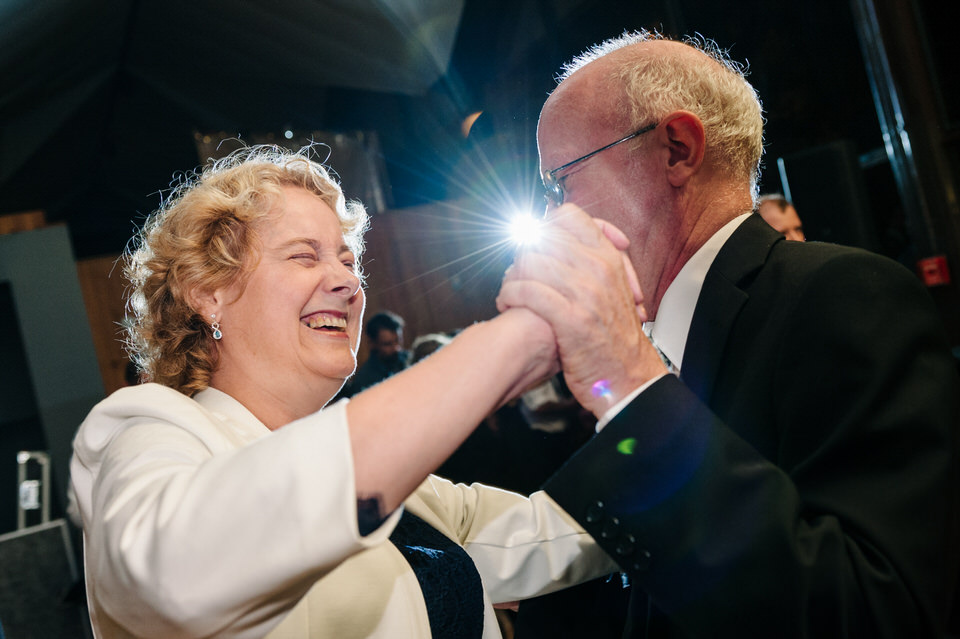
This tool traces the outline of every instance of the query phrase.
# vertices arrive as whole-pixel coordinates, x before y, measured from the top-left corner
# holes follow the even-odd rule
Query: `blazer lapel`
[[[753,213],[733,234],[721,249],[707,273],[695,308],[681,366],[681,380],[705,403],[709,404],[718,369],[726,347],[728,335],[742,307],[749,298],[748,289],[750,283],[763,265],[773,244],[783,238],[765,223],[759,215]]]

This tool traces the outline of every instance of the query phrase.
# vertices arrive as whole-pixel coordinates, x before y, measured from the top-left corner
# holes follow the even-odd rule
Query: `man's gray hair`
[[[656,122],[672,111],[687,110],[697,115],[704,124],[707,146],[706,159],[732,177],[748,180],[756,195],[763,147],[763,123],[762,106],[755,90],[745,78],[747,67],[734,61],[712,40],[696,35],[681,41],[717,64],[691,64],[691,58],[684,56],[634,56],[627,64],[619,65],[610,80],[612,86],[622,86],[630,108],[630,119],[634,129]],[[656,32],[643,30],[628,32],[594,45],[564,65],[556,80],[561,82],[586,65],[604,56],[634,44],[670,39]]]

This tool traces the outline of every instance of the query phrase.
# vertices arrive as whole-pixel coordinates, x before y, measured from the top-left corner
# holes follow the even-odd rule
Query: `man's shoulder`
[[[864,270],[903,275],[913,275],[908,269],[893,259],[861,248],[825,242],[809,241],[805,242],[787,241],[767,224],[757,214],[747,219],[731,236],[723,246],[711,270],[732,281],[738,281],[742,276],[752,280],[760,269],[768,273],[772,272],[785,276],[803,277],[822,271]]]
[[[918,278],[902,264],[888,257],[860,248],[821,242],[794,242],[782,241],[772,247],[768,262],[795,276],[821,278],[827,281],[857,279],[880,279],[896,281],[912,286],[921,287]]]
[[[803,330],[809,332],[827,331],[836,336],[840,330],[850,341],[869,333],[873,342],[888,330],[900,334],[908,330],[941,334],[943,327],[933,297],[915,273],[902,264],[885,256],[862,249],[825,243],[782,242],[772,252],[764,269],[745,287],[756,307],[765,307],[769,320],[775,308],[792,323],[791,331]],[[886,318],[886,324],[877,325],[878,318]]]
[[[763,315],[768,322],[772,317],[773,309],[779,309],[789,316],[802,317],[806,311],[815,312],[822,321],[831,316],[842,322],[866,313],[890,312],[909,304],[915,314],[937,315],[931,296],[915,273],[891,258],[859,248],[828,243],[779,241],[768,246],[761,259],[757,250],[747,249],[747,256],[757,260],[751,265],[739,267],[730,260],[705,286],[721,287],[732,286],[745,294],[751,308],[765,308]]]

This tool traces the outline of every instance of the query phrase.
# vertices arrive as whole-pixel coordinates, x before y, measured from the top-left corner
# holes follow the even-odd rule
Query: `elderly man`
[[[498,307],[527,306],[555,328],[565,379],[579,401],[597,416],[599,433],[545,484],[546,491],[594,536],[632,581],[628,635],[655,637],[936,637],[944,636],[958,574],[958,425],[960,388],[944,332],[927,293],[905,268],[874,254],[829,244],[788,242],[753,212],[762,142],[761,104],[739,70],[708,43],[682,43],[639,32],[597,46],[569,65],[541,112],[538,134],[542,175],[549,196],[547,240],[523,252],[506,276]]]

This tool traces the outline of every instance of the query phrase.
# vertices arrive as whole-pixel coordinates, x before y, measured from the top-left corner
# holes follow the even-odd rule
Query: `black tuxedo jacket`
[[[755,215],[747,219],[722,248],[707,275],[693,318],[679,377],[667,376],[641,394],[547,482],[544,489],[588,530],[629,576],[634,590],[627,635],[655,637],[870,637],[922,638],[943,636],[960,562],[958,443],[960,385],[942,326],[929,297],[914,276],[895,262],[868,252],[826,244],[787,242]]]

